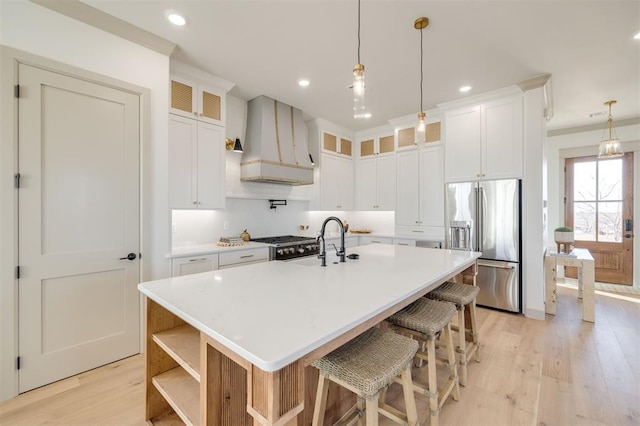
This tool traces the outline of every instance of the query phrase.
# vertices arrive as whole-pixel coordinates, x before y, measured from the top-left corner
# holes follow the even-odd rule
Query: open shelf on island
[[[199,383],[181,367],[177,367],[156,376],[152,380],[153,384],[156,388],[186,425],[198,425],[200,422],[200,408]]]
[[[200,336],[198,330],[189,325],[183,325],[165,331],[159,332],[153,334],[153,340],[195,379],[200,382]]]

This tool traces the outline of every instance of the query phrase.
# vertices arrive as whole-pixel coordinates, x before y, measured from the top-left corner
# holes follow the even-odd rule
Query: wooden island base
[[[259,424],[290,425],[311,424],[319,371],[313,366],[302,367],[302,361],[295,362],[276,372],[266,372],[257,368],[220,345],[150,299],[146,298],[147,341],[146,362],[146,419],[153,424],[163,424],[178,416],[186,425],[248,425]],[[336,422],[355,402],[355,395],[341,387],[332,383],[329,392],[326,418]],[[303,411],[303,406],[308,408],[298,420],[298,414]],[[277,398],[269,399],[270,389]],[[206,409],[201,408],[204,403]]]

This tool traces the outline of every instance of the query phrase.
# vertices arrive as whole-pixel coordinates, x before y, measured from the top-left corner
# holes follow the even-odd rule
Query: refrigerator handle
[[[483,188],[479,185],[478,192],[477,212],[478,222],[477,228],[478,242],[477,247],[478,251],[483,251],[484,227],[484,193]]]

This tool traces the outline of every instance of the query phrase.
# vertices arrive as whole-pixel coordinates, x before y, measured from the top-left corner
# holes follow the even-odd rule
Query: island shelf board
[[[152,378],[152,382],[155,387],[165,399],[184,423],[189,426],[194,425],[199,425],[200,409],[199,383],[181,367],[177,367]]]
[[[168,354],[197,381],[200,382],[200,334],[198,330],[187,324],[161,332],[153,333],[153,341]]]

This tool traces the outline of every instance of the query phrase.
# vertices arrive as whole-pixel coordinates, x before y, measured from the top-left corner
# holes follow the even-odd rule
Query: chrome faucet
[[[321,260],[321,266],[326,266],[326,255],[325,238],[324,236],[327,223],[331,221],[335,221],[339,224],[341,235],[341,246],[339,251],[337,251],[337,254],[340,258],[340,262],[346,262],[345,241],[345,233],[344,226],[341,220],[335,216],[331,216],[326,218],[322,225],[320,234],[317,239],[318,244],[322,239],[322,248],[321,252],[318,256]]]

